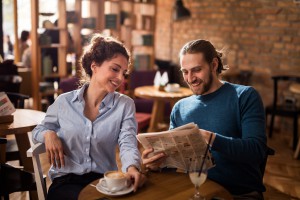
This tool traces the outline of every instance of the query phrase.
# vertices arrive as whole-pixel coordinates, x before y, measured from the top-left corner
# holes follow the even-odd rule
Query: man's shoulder
[[[249,86],[237,84],[227,82],[225,83],[227,87],[227,88],[231,88],[233,89],[239,94],[247,92],[255,91],[255,89],[251,86]]]

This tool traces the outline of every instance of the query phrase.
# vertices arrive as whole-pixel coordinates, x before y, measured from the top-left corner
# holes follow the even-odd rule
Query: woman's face
[[[91,66],[93,73],[91,80],[91,83],[94,84],[94,83],[99,87],[107,92],[112,92],[116,90],[122,83],[128,71],[128,61],[123,55],[119,54],[118,54],[110,60],[107,60],[102,63],[102,65],[97,65],[97,64],[93,62]]]

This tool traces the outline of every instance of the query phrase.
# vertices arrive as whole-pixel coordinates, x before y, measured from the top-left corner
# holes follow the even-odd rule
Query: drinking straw
[[[204,165],[204,163],[206,159],[207,154],[209,149],[212,138],[212,134],[214,133],[211,133],[209,139],[209,141],[206,147],[203,160],[202,161],[199,173],[198,174],[198,178],[200,176]]]

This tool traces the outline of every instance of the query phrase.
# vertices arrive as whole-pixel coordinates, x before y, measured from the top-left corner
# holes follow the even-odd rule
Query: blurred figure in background
[[[3,41],[4,57],[5,59],[9,59],[13,57],[13,45],[12,43],[9,35],[4,35]]]
[[[24,52],[29,46],[28,40],[29,40],[30,35],[29,31],[23,30],[21,33],[20,41],[19,46],[20,54],[20,58],[22,58]]]

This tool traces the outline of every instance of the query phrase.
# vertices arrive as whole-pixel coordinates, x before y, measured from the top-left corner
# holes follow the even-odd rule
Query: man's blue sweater
[[[210,169],[208,174],[208,178],[222,185],[233,194],[242,194],[254,191],[264,192],[265,188],[262,182],[263,175],[261,170],[266,154],[266,144],[265,121],[264,107],[260,96],[256,90],[251,87],[233,84],[226,82],[215,92],[205,95],[194,95],[177,102],[172,111],[171,118],[170,129],[192,122],[196,123],[200,129],[204,129],[216,133],[216,137],[213,144],[212,153],[216,166]]]

